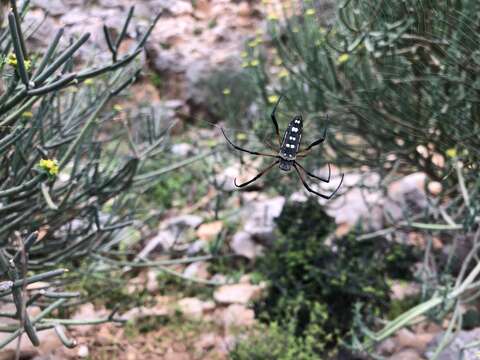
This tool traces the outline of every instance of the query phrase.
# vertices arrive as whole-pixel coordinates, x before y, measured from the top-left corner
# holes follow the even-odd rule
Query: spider
[[[283,141],[280,137],[278,122],[275,115],[277,107],[281,100],[281,96],[274,107],[270,116],[274,126],[279,147],[278,154],[274,154],[262,153],[248,150],[234,144],[227,136],[222,127],[221,130],[227,142],[237,150],[254,155],[277,158],[277,160],[264,169],[250,180],[238,185],[235,178],[234,183],[236,187],[241,188],[246,186],[252,183],[271,170],[275,165],[279,164],[279,168],[283,171],[289,172],[293,166],[303,185],[307,191],[327,200],[332,198],[336,194],[343,182],[344,174],[342,174],[341,180],[335,191],[329,195],[322,194],[312,189],[308,184],[302,172],[310,177],[324,182],[329,183],[331,173],[330,164],[328,164],[328,178],[323,178],[315,175],[306,170],[303,166],[296,161],[296,157],[306,157],[312,148],[322,143],[326,138],[327,129],[325,128],[322,138],[316,140],[303,150],[299,150],[300,146],[303,128],[303,121],[300,115],[295,116],[290,122],[283,136]]]

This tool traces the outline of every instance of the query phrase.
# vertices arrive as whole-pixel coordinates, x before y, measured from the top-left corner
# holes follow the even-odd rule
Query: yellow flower
[[[88,79],[87,79],[84,81],[85,85],[90,85],[94,84],[94,80],[90,78]]]
[[[241,68],[245,68],[249,67],[249,62],[248,61],[244,61],[241,66],[243,67]]]
[[[274,13],[270,13],[267,17],[268,20],[271,21],[278,21],[279,19],[278,15]]]
[[[10,53],[9,53],[6,59],[6,63],[14,67],[16,67],[18,63],[17,60],[16,55],[12,52]]]
[[[240,140],[245,140],[247,139],[247,135],[244,133],[239,133],[236,135],[236,139],[242,141]]]
[[[282,63],[282,59],[278,57],[276,57],[274,61],[274,63],[276,66],[280,66]]]
[[[227,96],[231,94],[231,90],[229,88],[225,88],[223,91],[223,93],[226,97]]]
[[[259,60],[255,59],[251,61],[250,64],[250,65],[254,67],[259,65]]]
[[[300,28],[298,26],[294,26],[296,27],[293,27],[292,31],[293,33],[297,33],[300,32]]]
[[[315,14],[315,9],[311,8],[310,8],[306,10],[305,14],[308,16],[316,15]]]
[[[33,113],[30,111],[25,111],[23,114],[22,112],[22,116],[26,118],[31,118],[33,117]]]
[[[240,55],[242,58],[247,58],[248,56],[248,52],[244,51],[242,51]]]
[[[277,102],[279,98],[279,96],[275,95],[271,95],[268,97],[268,101],[271,105],[272,104]]]
[[[26,59],[25,58],[24,63],[26,71],[30,71],[32,64],[31,66],[31,61]]]
[[[47,159],[41,159],[39,162],[39,167],[44,170],[47,171],[48,174],[52,176],[56,176],[58,174],[59,170],[59,168],[57,160]]]
[[[285,78],[289,76],[289,74],[288,70],[284,69],[283,69],[278,73],[278,76],[281,80],[281,78]]]
[[[457,157],[457,152],[455,148],[451,148],[446,151],[447,158],[448,157],[453,158]]]
[[[9,53],[6,59],[6,63],[12,66],[13,67],[17,67],[18,65],[18,61],[15,54],[12,52],[10,53]],[[28,72],[31,68],[31,61],[26,59],[24,61],[25,68]]]
[[[253,40],[249,42],[248,43],[247,45],[252,48],[254,48],[258,46],[260,42],[259,43],[258,39],[254,39],[256,40]]]
[[[344,63],[348,61],[349,59],[349,55],[345,53],[345,54],[340,55],[337,60],[337,64],[339,64],[339,65]]]
[[[113,107],[114,110],[118,112],[120,112],[124,109],[123,108],[121,105],[117,104],[116,103]]]

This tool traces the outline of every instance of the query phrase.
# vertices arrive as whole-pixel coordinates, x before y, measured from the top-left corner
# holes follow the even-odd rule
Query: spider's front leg
[[[271,116],[270,116],[274,126],[277,139],[279,147],[280,145],[281,147],[281,138],[280,136],[278,122],[276,118],[276,110],[283,96],[282,94],[279,98],[272,111]]]
[[[326,138],[327,128],[325,128],[322,138],[318,139],[311,143],[308,147],[303,150],[299,151],[297,155],[299,157],[303,157],[307,156],[311,149],[315,146],[320,144],[324,142]]]
[[[278,155],[272,154],[262,153],[245,149],[235,144],[226,136],[225,132],[222,127],[221,130],[225,138],[229,144],[237,150],[248,153],[252,155],[256,155],[269,157],[273,157],[278,158]]]
[[[327,127],[325,127],[322,137],[318,139],[313,142],[306,148],[305,149],[298,152],[297,156],[301,157],[305,157],[310,151],[312,148],[324,142],[326,138],[327,132]],[[328,123],[328,113],[326,116],[326,120]]]

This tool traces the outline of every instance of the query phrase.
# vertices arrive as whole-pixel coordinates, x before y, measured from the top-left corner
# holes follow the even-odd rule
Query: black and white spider
[[[227,137],[223,128],[221,130],[228,143],[236,149],[250,154],[276,158],[276,161],[264,169],[258,174],[250,180],[238,185],[235,178],[234,182],[235,186],[240,188],[249,185],[271,170],[275,165],[279,164],[279,168],[284,171],[290,171],[293,166],[297,173],[306,190],[316,195],[325,199],[330,199],[336,194],[343,182],[344,174],[342,174],[341,180],[335,191],[329,195],[324,195],[314,190],[308,185],[302,172],[310,177],[324,182],[329,183],[331,173],[330,164],[328,164],[328,176],[326,179],[312,174],[296,161],[296,157],[305,157],[313,147],[320,144],[325,140],[327,129],[325,128],[322,138],[312,142],[305,150],[300,150],[300,146],[303,128],[303,121],[300,115],[295,116],[290,122],[283,136],[283,141],[280,136],[278,123],[275,114],[278,105],[281,99],[281,97],[274,107],[270,116],[274,126],[279,147],[278,154],[271,154],[252,151],[245,149],[236,145]]]

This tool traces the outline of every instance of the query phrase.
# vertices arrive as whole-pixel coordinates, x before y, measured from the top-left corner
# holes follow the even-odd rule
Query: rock
[[[180,310],[184,316],[196,319],[200,318],[203,312],[203,302],[200,300],[196,298],[185,298],[178,301],[178,306]]]
[[[415,214],[424,210],[427,205],[427,198],[424,188],[426,178],[426,174],[418,172],[408,175],[389,185],[386,197],[377,189],[380,181],[379,175],[375,173],[370,173],[366,175],[359,173],[355,173],[347,174],[344,179],[344,184],[353,188],[342,195],[327,203],[327,214],[335,218],[336,224],[347,224],[351,226],[355,225],[359,220],[368,220],[369,230],[379,230],[392,221],[397,221],[404,220],[406,211],[411,214]],[[361,190],[359,185],[366,187]],[[368,191],[369,186],[374,190]]]
[[[192,319],[197,320],[201,319],[203,314],[214,309],[215,305],[212,301],[205,302],[193,297],[189,298],[180,299],[177,304],[180,310],[185,317]]]
[[[195,215],[181,215],[173,218],[169,219],[162,224],[161,226],[165,228],[173,228],[171,227],[180,228],[195,228],[200,225],[203,221],[202,217]]]
[[[405,349],[407,350],[402,350],[402,351],[395,354],[388,359],[390,360],[423,360],[423,358],[415,351],[411,349]]]
[[[224,285],[218,288],[214,293],[214,298],[217,303],[224,304],[246,304],[250,302],[259,298],[262,294],[263,286],[241,283],[240,284]]]
[[[420,293],[421,289],[419,283],[408,282],[393,280],[390,288],[391,292],[391,298],[397,300],[402,300],[408,297],[414,296]]]
[[[238,304],[232,304],[227,307],[223,312],[222,320],[225,328],[228,329],[242,327],[249,327],[254,325],[255,321],[254,311],[245,307],[244,305]]]
[[[99,0],[99,5],[103,7],[110,8],[119,7],[123,7],[125,4],[125,0]]]
[[[43,9],[44,10],[48,11],[49,14],[53,16],[57,16],[62,15],[68,12],[69,8],[64,4],[62,0],[32,0],[31,3],[32,7],[39,7]]]
[[[393,221],[401,220],[405,217],[404,212],[406,208],[411,213],[417,213],[425,209],[428,204],[426,195],[424,190],[424,186],[427,178],[425,173],[417,172],[404,177],[401,179],[390,184],[388,188],[388,197],[385,202],[384,207],[385,212],[389,214]]]
[[[480,345],[479,345],[462,350],[467,345],[479,341],[480,337],[480,327],[470,331],[460,331],[458,335],[453,339],[439,355],[436,359],[441,360],[461,359],[464,360],[477,360],[479,359],[478,355],[480,351]],[[443,333],[436,336],[434,340],[429,345],[426,354],[427,359],[432,359],[434,354],[435,350],[443,338]]]
[[[242,231],[236,233],[233,237],[231,241],[230,246],[234,253],[245,257],[252,260],[263,253],[263,246],[259,245],[254,242],[251,235],[248,232]]]
[[[202,334],[199,340],[196,341],[194,346],[197,352],[201,352],[210,350],[210,349],[214,348],[220,343],[223,341],[222,337],[221,337],[214,333],[208,333],[206,334]]]
[[[396,346],[396,344],[394,340],[390,338],[387,338],[387,339],[383,341],[378,345],[377,350],[377,351],[379,354],[384,356],[391,355],[394,353]]]
[[[194,153],[194,148],[191,144],[185,143],[180,143],[172,145],[171,150],[172,154],[182,157],[185,157]]]
[[[443,188],[441,183],[436,181],[430,181],[427,186],[428,190],[433,196],[437,196],[442,192],[442,188]]]
[[[411,348],[415,350],[419,353],[423,353],[427,348],[428,345],[432,340],[435,336],[435,334],[425,333],[414,333],[409,330],[405,328],[398,331],[394,339],[395,342],[400,349]]]
[[[132,320],[145,318],[150,317],[166,317],[172,313],[170,307],[161,304],[153,307],[137,307],[133,308],[124,314],[123,314],[122,318],[126,320]]]
[[[213,240],[216,238],[223,228],[223,222],[221,221],[213,221],[215,222],[205,223],[199,226],[196,233],[198,237],[202,240],[209,241]]]
[[[157,278],[158,272],[152,269],[149,269],[147,272],[147,279],[146,288],[149,293],[154,293],[158,292],[159,288]]]
[[[190,355],[186,352],[179,352],[171,350],[167,352],[163,358],[165,360],[189,360],[191,359]]]
[[[209,264],[207,262],[203,261],[197,261],[199,262],[194,262],[188,265],[185,269],[183,273],[184,276],[191,278],[195,278],[202,279],[206,280],[210,278],[210,274],[208,271]]]
[[[238,6],[237,10],[237,14],[240,16],[242,16],[247,17],[251,15],[251,8],[247,1],[242,1]]]
[[[72,318],[74,320],[94,319],[98,317],[98,315],[95,309],[93,304],[89,303],[86,303],[77,308],[77,310]],[[81,326],[76,329],[76,333],[81,334],[79,335],[84,335],[90,331],[93,327],[93,325],[83,325],[85,326]]]
[[[279,195],[278,197],[256,202],[250,205],[248,212],[247,219],[244,226],[244,231],[250,234],[252,238],[261,243],[269,246],[274,240],[274,226],[275,228],[274,219],[279,216],[283,208],[285,202],[285,198]]]
[[[78,357],[83,358],[88,358],[89,356],[89,350],[88,346],[84,345],[80,345],[77,352]]]
[[[195,255],[205,249],[208,244],[206,241],[202,240],[197,240],[190,244],[189,245],[186,251],[187,255]]]
[[[361,219],[368,217],[373,228],[378,229],[382,228],[383,223],[381,216],[372,217],[371,210],[372,205],[378,203],[382,196],[381,191],[373,191],[371,192],[366,189],[361,189],[356,185],[365,184],[373,187],[377,186],[380,180],[380,176],[374,172],[367,175],[359,173],[351,173],[346,175],[342,186],[351,186],[353,188],[342,195],[335,198],[328,202],[326,209],[327,214],[335,219],[336,224],[346,224],[352,226],[356,224]]]
[[[149,240],[147,244],[137,256],[136,259],[145,259],[151,252],[171,249],[175,245],[183,246],[186,239],[184,235],[186,230],[195,228],[202,223],[203,219],[199,216],[191,215],[181,215],[168,219],[159,225],[160,230],[156,236]],[[190,245],[186,245],[187,249]]]
[[[37,334],[40,344],[38,348],[33,345],[25,334],[22,336],[20,346],[20,359],[30,359],[41,354],[48,354],[61,347],[63,347],[63,345],[53,329],[47,329],[49,330],[38,331]],[[8,344],[0,350],[0,359],[5,359],[12,360],[16,358],[15,356],[18,343],[18,338]],[[0,333],[0,342],[10,335],[6,333]],[[5,321],[2,317],[2,323]]]

